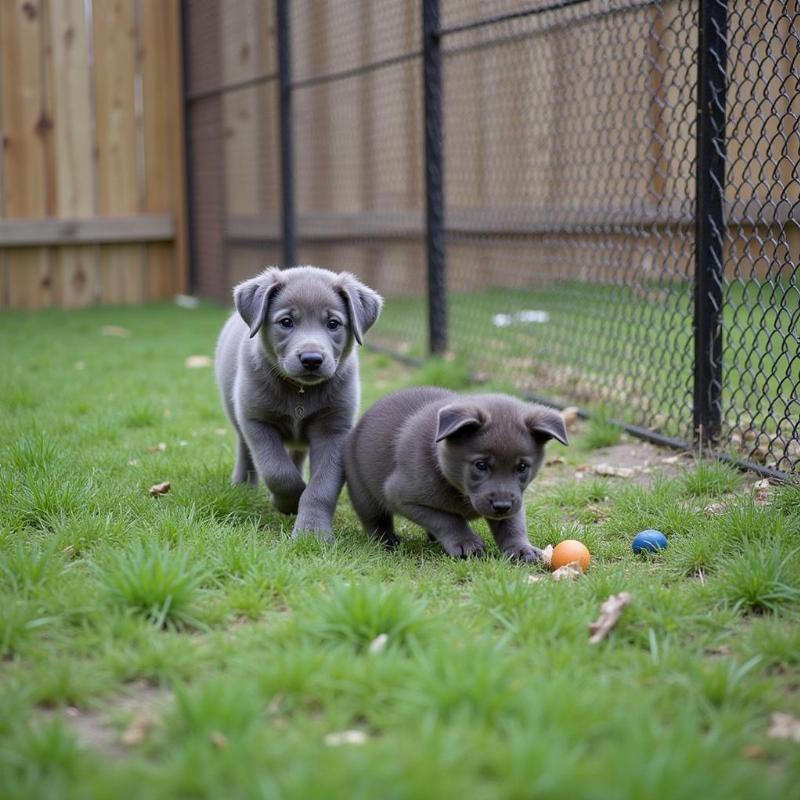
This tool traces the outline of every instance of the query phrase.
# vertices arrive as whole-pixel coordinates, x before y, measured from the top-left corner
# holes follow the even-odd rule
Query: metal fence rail
[[[225,3],[185,0],[188,30],[187,113],[192,144],[198,286],[223,297],[232,283],[268,263],[311,263],[355,271],[389,297],[371,341],[407,357],[448,352],[494,384],[553,402],[603,409],[637,434],[678,446],[698,446],[777,477],[800,472],[800,17],[794,0],[539,0],[424,0],[408,4],[385,0],[231,0]],[[221,201],[204,194],[215,186]],[[218,44],[217,64],[208,46]]]

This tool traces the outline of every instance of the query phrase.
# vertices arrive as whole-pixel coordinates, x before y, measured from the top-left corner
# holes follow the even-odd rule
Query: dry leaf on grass
[[[156,497],[165,494],[169,492],[171,488],[171,483],[168,481],[156,484],[150,487],[149,492],[150,496]]]
[[[127,338],[131,336],[131,331],[123,327],[110,325],[106,325],[101,328],[101,335],[112,337]]]
[[[800,720],[787,713],[775,712],[771,715],[770,722],[770,727],[767,733],[768,738],[787,740],[800,744]]]
[[[632,601],[632,595],[627,592],[622,592],[616,595],[612,595],[602,604],[599,618],[589,626],[590,633],[592,634],[589,640],[589,644],[596,644],[604,639],[617,623],[623,610]]]
[[[547,545],[541,552],[541,559],[543,564],[550,566],[552,559],[553,549],[554,551],[553,545]]]
[[[556,465],[565,464],[566,462],[564,458],[560,456],[556,456],[547,460],[546,460],[545,464],[549,466]]]
[[[211,356],[203,355],[192,355],[186,358],[185,365],[188,368],[203,368],[211,366],[212,362]]]
[[[527,577],[527,583],[531,584],[541,582],[546,580],[547,576],[543,574],[529,574]]]
[[[593,472],[598,475],[603,476],[629,478],[633,476],[636,470],[626,467],[615,467],[605,463],[604,463],[593,466]]]
[[[726,508],[725,504],[717,502],[707,504],[704,509],[705,513],[713,515],[719,515],[725,512]]]
[[[363,745],[368,741],[368,737],[365,732],[358,730],[347,730],[343,731],[330,733],[326,735],[324,741],[327,746],[358,745]]]
[[[573,580],[582,576],[582,571],[576,562],[573,562],[565,565],[557,569],[551,574],[554,581],[569,580]]]
[[[149,453],[162,452],[166,451],[167,447],[166,443],[160,441],[156,446],[148,447],[147,450]]]
[[[134,746],[143,742],[147,737],[154,727],[160,724],[160,720],[151,712],[146,712],[135,716],[120,737],[120,741],[127,746]]]
[[[218,731],[212,731],[209,735],[209,740],[212,745],[215,749],[221,750],[226,748],[228,744],[227,737],[222,733]]]
[[[382,652],[386,647],[390,637],[385,633],[381,633],[372,641],[368,647],[368,652],[371,654],[376,654]]]

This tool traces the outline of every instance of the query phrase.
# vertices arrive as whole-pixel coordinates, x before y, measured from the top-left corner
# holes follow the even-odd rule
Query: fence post
[[[429,349],[432,354],[444,353],[447,348],[447,293],[445,259],[444,222],[442,92],[440,20],[440,0],[423,0],[423,66],[425,133],[426,225],[428,300]]]
[[[283,247],[282,258],[284,268],[297,265],[296,244],[296,219],[295,212],[292,107],[290,26],[289,17],[291,0],[276,0],[276,23],[278,50],[279,114],[281,158],[282,232]]]
[[[697,442],[701,445],[713,443],[720,436],[722,415],[722,315],[724,271],[723,248],[725,233],[724,205],[725,173],[726,71],[727,0],[700,0],[697,69],[697,149],[695,170],[696,207],[694,330],[695,352],[694,377],[694,428]]]

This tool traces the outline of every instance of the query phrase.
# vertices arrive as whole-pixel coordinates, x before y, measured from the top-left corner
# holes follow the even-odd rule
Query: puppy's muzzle
[[[325,359],[325,354],[315,351],[307,351],[305,352],[301,352],[298,357],[303,368],[309,371],[315,371],[322,365]]]
[[[501,516],[506,514],[512,509],[513,503],[509,500],[493,500],[489,503],[493,512]]]

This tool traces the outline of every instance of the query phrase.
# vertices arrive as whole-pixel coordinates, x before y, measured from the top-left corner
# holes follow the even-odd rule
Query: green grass
[[[778,798],[791,796],[800,779],[797,744],[767,738],[770,714],[778,710],[800,716],[800,520],[797,485],[777,490],[773,506],[757,507],[743,477],[723,465],[699,461],[677,478],[654,477],[647,488],[619,479],[572,479],[587,449],[612,443],[616,433],[596,421],[575,436],[563,467],[556,482],[534,482],[527,497],[529,531],[538,546],[578,537],[592,549],[593,567],[578,583],[527,580],[543,571],[509,564],[492,548],[484,560],[451,561],[413,525],[397,521],[403,544],[389,554],[364,537],[345,497],[339,503],[334,544],[290,540],[291,520],[272,512],[263,489],[228,485],[235,442],[221,412],[211,370],[185,368],[189,354],[211,354],[224,309],[156,307],[0,316],[0,791],[4,798],[208,797],[477,798]],[[438,360],[415,371],[367,351],[361,355],[364,406],[395,388],[425,381],[466,388],[465,364]],[[633,602],[605,643],[588,646],[588,625],[609,593],[631,591]],[[632,534],[652,526],[669,535],[668,550],[642,559],[630,553]],[[328,734],[356,730],[366,738],[363,744],[338,744]],[[104,324],[128,328],[128,339],[101,336]],[[152,499],[147,488],[168,479],[171,493]],[[394,302],[388,303],[386,325],[400,324]],[[713,501],[724,501],[722,514],[705,511]],[[518,308],[538,308],[520,296]]]

